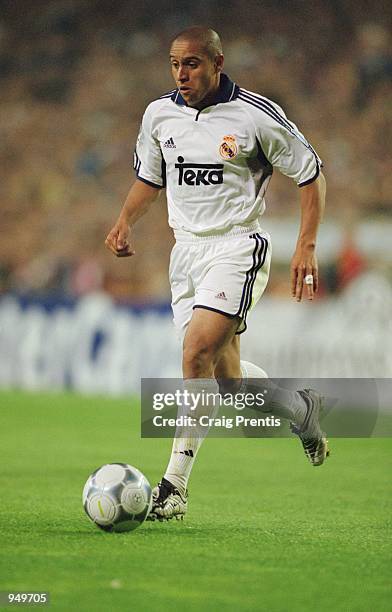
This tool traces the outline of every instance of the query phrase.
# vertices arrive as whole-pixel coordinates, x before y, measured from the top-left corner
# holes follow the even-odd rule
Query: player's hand
[[[313,300],[314,295],[318,289],[318,268],[317,259],[315,254],[314,247],[305,247],[297,246],[297,247],[291,262],[291,293],[298,303],[301,301],[304,291],[308,300]],[[313,282],[309,283],[305,282],[305,278],[309,275],[313,276]]]
[[[109,233],[105,241],[105,245],[112,253],[118,257],[129,257],[135,254],[135,252],[132,248],[130,244],[129,239],[130,229],[128,224],[120,218],[112,229]]]

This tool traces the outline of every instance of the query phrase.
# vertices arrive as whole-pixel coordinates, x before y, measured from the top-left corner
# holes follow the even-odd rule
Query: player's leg
[[[319,420],[322,409],[322,399],[318,393],[313,390],[290,391],[278,385],[269,379],[265,371],[253,363],[239,359],[240,351],[240,336],[236,335],[222,356],[215,369],[215,375],[222,393],[236,393],[240,387],[242,392],[256,394],[261,390],[267,390],[270,399],[259,410],[265,413],[274,414],[290,421],[292,431],[300,437],[305,453],[311,464],[315,466],[321,465],[329,454],[327,439],[320,429]]]
[[[277,385],[270,379],[266,380],[264,371],[254,364],[240,361],[242,384],[244,390],[252,391],[251,384],[255,393],[260,391],[261,382],[257,379],[264,378],[262,388],[268,390],[269,401],[265,405],[265,410],[290,421],[293,432],[299,436],[307,457],[312,465],[316,466],[321,465],[329,454],[327,440],[319,425],[319,419],[322,412],[323,399],[317,392],[307,389],[300,391],[290,391]],[[225,296],[229,297],[241,295],[239,310],[241,314],[241,321],[237,332],[237,336],[246,330],[246,321],[248,312],[252,309],[261,297],[265,289],[268,279],[271,252],[270,239],[267,234],[254,234],[242,240],[234,240],[231,246],[230,261],[236,264],[235,271],[224,265],[214,267],[205,284],[206,289],[212,289],[217,283],[222,284],[222,278],[230,279]],[[240,277],[238,273],[243,258],[244,264],[249,254],[246,247],[246,241],[254,244],[252,255],[254,266],[248,269],[246,275],[242,293],[232,291]],[[232,376],[232,360],[223,358],[216,371],[218,379]],[[225,384],[229,391],[236,387],[236,383],[232,384],[226,379]],[[210,291],[203,295],[208,304],[208,295],[215,295]],[[215,299],[220,297],[220,292]]]
[[[242,383],[242,391],[254,395],[261,391],[268,393],[264,396],[266,400],[262,407],[257,407],[258,411],[279,416],[290,421],[291,430],[298,435],[301,441],[306,455],[310,462],[314,466],[322,465],[325,459],[329,454],[328,443],[324,434],[321,430],[319,422],[323,409],[323,397],[313,389],[304,389],[297,391],[292,391],[278,385],[273,380],[266,378],[266,373],[253,363],[241,361]]]
[[[236,392],[241,385],[247,385],[247,391],[256,393],[260,390],[254,379],[264,376],[264,372],[249,362],[240,363],[239,338],[235,333],[240,321],[203,309],[196,309],[189,326],[184,342],[183,364],[184,380],[184,389],[194,397],[198,395],[217,394],[219,390],[218,380],[225,386],[222,392]],[[198,452],[208,432],[209,427],[178,428],[173,443],[171,456],[163,478],[154,492],[154,505],[151,516],[159,519],[182,518],[187,510],[187,485]],[[280,388],[271,381],[268,382],[273,400],[265,410],[289,419],[301,424],[306,416],[306,403],[300,393],[288,391]],[[206,402],[201,402],[192,414],[197,419],[205,415],[213,419],[220,405]],[[263,389],[267,386],[264,379]]]
[[[290,391],[278,386],[271,380],[266,380],[268,377],[265,371],[255,364],[247,361],[240,360],[240,335],[236,333],[221,356],[214,370],[215,377],[222,393],[235,393],[240,390],[255,394],[262,389],[268,389],[269,399],[260,410],[266,413],[272,413],[290,421],[297,427],[301,427],[305,420],[307,412],[307,405],[301,394],[295,391]],[[238,329],[245,329],[244,321],[240,321]],[[263,379],[263,384],[259,384],[259,379]]]
[[[258,407],[259,412],[270,413],[288,420],[294,424],[294,428],[301,429],[306,419],[308,410],[308,401],[303,392],[287,390],[269,379],[265,371],[255,364],[244,360],[240,360],[240,336],[236,335],[221,357],[215,369],[215,376],[219,384],[222,393],[235,393],[240,390],[255,395],[261,390],[267,389],[268,399],[262,407]],[[259,382],[261,378],[263,382]]]
[[[183,350],[183,362],[184,392],[199,400],[191,412],[195,425],[191,427],[178,428],[173,443],[171,456],[164,476],[154,493],[155,498],[151,515],[159,519],[181,518],[187,510],[187,486],[192,468],[201,445],[208,433],[209,427],[204,424],[198,425],[199,419],[203,416],[213,419],[219,409],[219,402],[208,399],[218,396],[219,388],[214,374],[217,364],[222,360],[231,364],[231,373],[238,378],[240,370],[239,363],[238,341],[233,341],[240,320],[207,309],[197,308],[194,312],[185,336]]]
[[[196,308],[194,312],[184,339],[183,352],[183,368],[184,390],[194,397],[208,396],[213,397],[219,393],[219,386],[215,377],[215,370],[218,363],[222,360],[230,361],[233,376],[239,377],[239,352],[233,349],[235,334],[239,324],[239,320],[207,309]],[[208,432],[208,427],[197,427],[178,432],[173,445],[173,450],[165,476],[169,480],[175,484],[180,490],[185,491],[194,462],[199,449]],[[198,419],[206,414],[210,419],[215,416],[220,404],[201,400],[191,414]]]
[[[241,384],[242,374],[240,359],[240,336],[236,334],[221,356],[215,368],[214,374],[222,392],[223,393],[235,393],[239,388]]]
[[[183,353],[183,379],[200,378],[214,378],[217,364],[225,363],[232,368],[232,374],[240,376],[239,359],[239,343],[235,335],[240,323],[239,317],[232,317],[206,308],[196,307],[184,338]]]

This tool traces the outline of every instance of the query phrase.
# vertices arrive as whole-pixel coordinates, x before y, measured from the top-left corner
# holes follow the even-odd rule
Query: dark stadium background
[[[168,63],[168,46],[173,34],[191,23],[212,24],[222,35],[228,73],[243,86],[280,102],[289,117],[296,121],[323,158],[328,185],[327,222],[339,226],[339,238],[323,248],[322,295],[338,292],[368,266],[391,273],[391,249],[385,237],[390,235],[391,207],[391,176],[388,154],[387,110],[391,94],[391,62],[387,3],[363,1],[277,1],[152,2],[90,0],[74,1],[2,1],[0,27],[0,199],[2,236],[0,244],[0,292],[12,291],[40,295],[51,293],[79,296],[99,288],[120,300],[136,302],[168,300],[167,266],[172,237],[167,225],[163,199],[140,224],[135,235],[137,261],[116,261],[103,249],[103,240],[115,218],[133,178],[132,152],[141,116],[147,103],[172,87]],[[297,221],[296,186],[276,172],[268,193],[268,208],[263,222],[276,243],[275,264],[268,291],[287,298],[287,260],[296,236],[293,229],[287,248],[280,246],[279,222]]]

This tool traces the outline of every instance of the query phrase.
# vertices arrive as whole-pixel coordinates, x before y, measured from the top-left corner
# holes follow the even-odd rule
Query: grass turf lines
[[[81,502],[82,487],[89,474],[101,464],[118,461],[134,464],[146,474],[153,487],[164,471],[171,444],[170,440],[140,440],[138,403],[127,400],[81,397],[69,394],[34,394],[2,392],[0,396],[1,463],[0,544],[0,590],[50,591],[51,610],[198,610],[333,611],[390,611],[388,522],[390,518],[391,491],[388,483],[391,464],[391,439],[331,440],[332,454],[325,467],[313,468],[307,463],[298,439],[208,439],[201,448],[191,481],[189,513],[183,522],[147,523],[131,534],[106,534],[87,521]]]

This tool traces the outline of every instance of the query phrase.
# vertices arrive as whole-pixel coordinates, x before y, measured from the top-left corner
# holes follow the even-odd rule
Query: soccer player
[[[277,104],[256,93],[241,88],[222,72],[224,59],[219,35],[213,30],[197,26],[183,31],[173,40],[170,51],[170,64],[176,88],[149,104],[144,114],[135,150],[135,167],[137,179],[132,186],[116,223],[106,238],[106,245],[118,258],[134,255],[130,239],[130,230],[166,187],[169,221],[176,239],[170,262],[170,277],[174,323],[183,341],[183,370],[184,388],[193,393],[218,393],[218,381],[256,379],[264,374],[256,365],[240,361],[240,334],[246,330],[247,314],[262,295],[268,279],[270,260],[270,238],[259,223],[265,207],[264,197],[274,168],[293,179],[298,186],[301,211],[300,230],[291,264],[291,288],[293,296],[299,303],[304,295],[312,301],[318,285],[318,270],[315,250],[317,233],[325,202],[325,180],[320,170],[321,161],[310,144]],[[187,483],[199,448],[206,434],[187,432],[176,436],[165,475],[154,491],[150,519],[182,518],[187,509],[188,498]],[[314,390],[288,391],[275,386],[272,403],[274,414],[290,420],[294,432],[298,434],[308,458],[313,465],[321,465],[328,454],[327,440],[319,425],[322,398]]]

